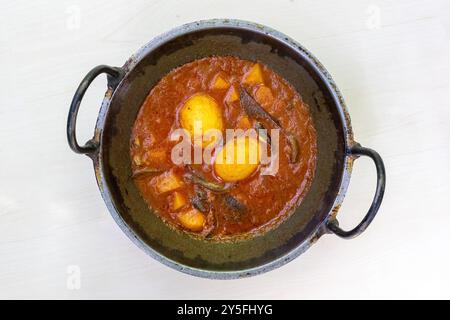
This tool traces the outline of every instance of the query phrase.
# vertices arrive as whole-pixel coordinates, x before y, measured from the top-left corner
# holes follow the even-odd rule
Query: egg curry
[[[296,90],[283,78],[261,62],[245,60],[232,56],[214,56],[193,61],[176,68],[160,79],[147,96],[135,120],[130,141],[130,150],[132,177],[141,195],[153,212],[172,227],[198,237],[215,240],[258,234],[274,227],[289,217],[301,203],[310,187],[315,173],[317,149],[316,134],[308,105],[304,103]],[[211,157],[201,162],[195,161],[181,163],[173,161],[174,147],[181,141],[173,138],[173,132],[182,129],[189,138],[188,146],[193,150],[210,151]],[[268,162],[263,160],[265,154],[276,158],[277,164],[276,170],[267,174]],[[257,135],[245,134],[228,135],[230,128],[241,133],[254,129]]]

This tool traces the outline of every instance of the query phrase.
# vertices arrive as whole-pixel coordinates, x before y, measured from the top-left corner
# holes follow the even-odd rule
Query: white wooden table
[[[277,298],[450,298],[450,21],[450,2],[446,0],[353,1],[273,0],[243,1],[188,1],[161,0],[157,1],[102,1],[73,0],[69,1],[2,1],[0,7],[0,298]],[[110,217],[97,189],[91,161],[68,150],[65,131],[68,106],[78,83],[90,68],[99,64],[120,65],[137,49],[156,35],[183,23],[213,17],[228,17],[260,22],[290,35],[311,50],[331,73],[345,96],[350,112],[356,139],[364,145],[376,149],[384,158],[388,177],[385,199],[378,216],[368,230],[357,239],[346,241],[330,235],[324,237],[301,257],[281,268],[263,275],[243,280],[215,281],[195,278],[172,270],[149,258],[129,241]],[[359,222],[369,204],[374,190],[375,174],[371,160],[361,159],[355,165],[348,195],[340,212],[340,222],[346,228]],[[105,87],[105,78],[99,78],[89,90],[80,111],[78,132],[81,141],[91,137],[98,109]]]

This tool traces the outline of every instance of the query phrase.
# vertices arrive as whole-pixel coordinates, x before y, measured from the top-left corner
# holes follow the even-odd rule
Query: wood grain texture
[[[0,142],[0,298],[296,298],[450,298],[449,212],[450,196],[450,2],[445,0],[356,1],[269,0],[247,1],[216,0],[213,5],[208,1],[191,0],[188,7],[185,1],[116,1],[4,1],[0,3]],[[66,119],[70,100],[80,80],[90,68],[99,64],[120,65],[137,49],[155,36],[182,23],[214,17],[230,17],[260,22],[288,34],[310,49],[329,70],[345,96],[350,112],[356,139],[364,145],[376,149],[384,157],[387,173],[387,185],[385,199],[378,216],[363,235],[351,241],[341,240],[334,236],[325,236],[305,254],[282,268],[254,278],[230,281],[214,281],[194,278],[169,269],[148,257],[131,243],[115,224],[107,211],[96,186],[92,165],[88,158],[74,154],[68,148],[65,133]],[[358,222],[369,205],[375,185],[375,172],[370,160],[360,158],[355,165],[349,191],[339,216],[342,226],[349,228]],[[90,139],[106,81],[100,77],[91,86],[82,104],[78,124],[79,140]],[[73,269],[80,271],[79,290],[70,285]]]

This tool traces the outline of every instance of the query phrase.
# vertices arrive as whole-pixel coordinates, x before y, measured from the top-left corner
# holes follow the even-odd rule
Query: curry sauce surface
[[[315,172],[317,151],[316,142],[316,134],[308,107],[293,87],[284,79],[262,63],[245,60],[232,56],[216,56],[193,61],[171,71],[153,87],[142,106],[135,121],[130,142],[130,153],[135,183],[145,201],[170,226],[201,236],[216,239],[222,239],[238,235],[257,233],[271,228],[288,217],[301,202],[310,187]],[[180,110],[189,98],[200,93],[208,95],[216,101],[223,120],[224,129],[251,128],[255,126],[256,120],[249,117],[240,103],[239,88],[244,88],[259,104],[265,111],[278,120],[283,131],[295,137],[298,144],[297,160],[293,161],[289,158],[293,147],[282,133],[279,139],[279,169],[275,175],[261,175],[260,167],[246,179],[236,182],[225,192],[216,192],[185,180],[184,175],[192,170],[207,181],[219,184],[225,184],[214,172],[214,166],[210,163],[187,165],[175,165],[171,159],[171,150],[179,142],[170,140],[171,133],[180,126]],[[198,198],[199,192],[207,207],[200,210],[192,203]],[[261,72],[251,81],[247,81],[256,67]],[[185,227],[190,223],[197,223],[197,227]],[[238,204],[240,210],[236,210],[233,204]],[[161,180],[166,183],[161,188]],[[230,206],[229,199],[234,199]]]

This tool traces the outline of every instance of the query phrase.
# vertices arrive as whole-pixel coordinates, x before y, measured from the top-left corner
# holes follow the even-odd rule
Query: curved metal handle
[[[359,156],[363,155],[371,158],[375,164],[377,172],[377,184],[375,194],[371,205],[366,215],[360,223],[353,229],[349,231],[345,231],[339,227],[338,219],[335,219],[328,221],[327,226],[330,231],[343,238],[350,239],[360,235],[370,224],[376,215],[381,204],[384,194],[386,177],[384,164],[379,154],[375,151],[371,149],[363,147],[359,144],[357,144],[351,148],[349,153],[352,155]]]
[[[79,145],[76,138],[76,124],[77,116],[81,101],[89,86],[94,79],[99,75],[103,73],[107,73],[108,86],[114,89],[123,77],[124,73],[122,69],[105,65],[99,65],[91,70],[83,79],[77,89],[72,100],[68,116],[67,129],[67,137],[70,148],[76,153],[90,155],[96,152],[99,143],[93,139],[89,140],[83,147]]]

